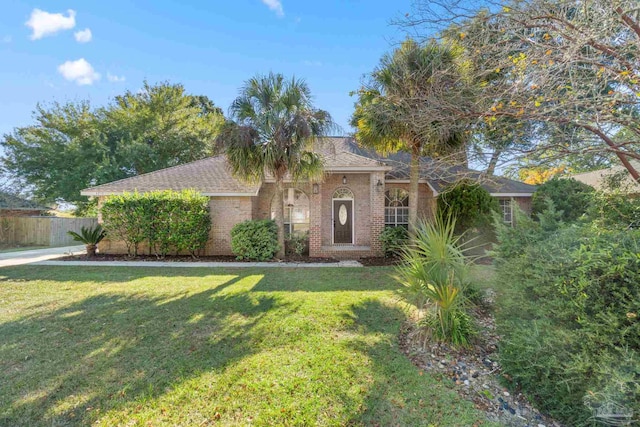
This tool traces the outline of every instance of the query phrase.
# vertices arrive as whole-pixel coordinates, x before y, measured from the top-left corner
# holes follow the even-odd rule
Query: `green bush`
[[[308,255],[309,251],[309,237],[308,233],[302,234],[304,235],[288,234],[285,238],[285,251],[286,255],[293,256],[291,255],[299,256]]]
[[[275,221],[271,220],[249,220],[235,225],[231,231],[231,249],[238,259],[249,259],[261,261],[272,259],[275,254],[278,250],[278,244],[277,227]]]
[[[397,278],[403,286],[399,290],[400,296],[406,301],[414,305],[423,316],[418,325],[423,327],[428,336],[459,346],[467,346],[473,333],[472,320],[468,314],[466,305],[467,301],[463,294],[468,275],[468,264],[467,259],[459,245],[460,237],[455,235],[455,220],[446,221],[439,217],[433,222],[423,222],[417,227],[414,239],[402,252],[402,263],[397,269]]]
[[[129,255],[138,256],[141,243],[147,243],[150,253],[163,258],[172,250],[177,253],[188,252],[194,257],[198,251],[203,249],[208,241],[211,224],[209,213],[208,198],[193,191],[160,191],[145,193],[127,193],[107,198],[101,209],[104,228],[112,238],[120,239],[125,242]]]
[[[640,228],[640,198],[636,197],[631,197],[627,194],[619,192],[611,192],[607,193],[601,192],[597,192],[593,195],[591,205],[587,212],[587,216],[593,223],[595,227],[609,229],[622,229]]]
[[[532,215],[535,217],[546,209],[549,200],[553,203],[557,210],[562,212],[562,220],[565,222],[574,222],[584,214],[590,206],[594,189],[588,185],[571,178],[560,178],[554,177],[538,187],[532,198]]]
[[[398,256],[408,241],[409,237],[407,229],[401,226],[391,227],[386,226],[379,237],[385,256]]]
[[[493,212],[500,212],[499,202],[477,183],[468,179],[464,179],[448,187],[438,196],[437,203],[438,214],[443,218],[452,217],[456,217],[457,231],[464,231],[475,227],[483,228],[491,222]]]
[[[532,398],[540,408],[568,425],[591,425],[591,409],[608,402],[640,415],[640,256],[640,231],[622,231],[600,230],[595,234],[590,224],[579,226],[560,226],[553,232],[539,228],[532,242],[523,250],[501,255],[498,272],[498,281],[505,290],[497,316],[498,333],[503,337],[499,347],[502,369],[512,383]]]

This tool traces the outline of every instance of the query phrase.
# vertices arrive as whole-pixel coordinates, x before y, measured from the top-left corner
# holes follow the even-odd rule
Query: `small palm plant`
[[[73,231],[68,231],[68,234],[72,236],[74,241],[77,241],[85,244],[86,248],[87,255],[90,257],[94,257],[96,254],[96,249],[99,242],[106,236],[106,232],[99,223],[94,227],[81,227],[80,234]]]
[[[426,338],[431,337],[456,345],[467,346],[473,333],[472,321],[466,310],[466,300],[463,295],[467,282],[469,262],[460,244],[461,236],[455,236],[455,219],[438,217],[432,222],[422,222],[417,226],[414,240],[402,251],[402,263],[397,269],[397,278],[403,285],[399,292],[402,298],[417,307],[421,319],[419,323],[427,333]]]

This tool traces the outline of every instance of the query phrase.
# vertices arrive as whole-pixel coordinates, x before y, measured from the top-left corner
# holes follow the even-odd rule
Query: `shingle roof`
[[[191,189],[198,191],[205,195],[256,195],[260,184],[248,184],[232,176],[224,156],[216,156],[148,173],[97,186],[83,190],[81,194],[90,196],[105,195],[136,191],[142,192],[158,190],[173,190],[177,191]]]
[[[248,184],[232,176],[225,157],[221,155],[97,186],[81,191],[83,195],[93,196],[135,191],[174,190],[193,189],[207,195],[256,195],[259,189],[259,184]],[[370,150],[360,148],[352,137],[328,137],[318,142],[315,150],[323,157],[326,171],[346,171],[387,170],[387,180],[408,179],[408,166],[410,162],[410,154],[401,152],[383,157]],[[421,178],[427,181],[438,192],[451,183],[466,177],[479,181],[483,187],[493,194],[515,194],[530,195],[537,187],[500,177],[487,178],[482,173],[459,166],[452,166],[423,156],[421,160]]]
[[[15,210],[38,210],[42,211],[49,210],[49,208],[43,206],[33,201],[22,198],[9,193],[3,192],[0,191],[0,209]]]
[[[426,157],[422,157],[420,163],[420,171],[421,179],[426,180],[435,191],[440,192],[447,186],[463,178],[468,178],[480,183],[482,187],[493,194],[514,194],[530,195],[536,190],[536,186],[531,185],[501,177],[487,176],[480,172],[457,165],[452,165]],[[379,155],[373,151],[359,147],[353,138],[335,138],[339,147],[335,150],[348,151],[374,159],[393,168],[386,175],[386,180],[404,180],[409,179],[409,166],[411,157],[409,153],[403,152],[395,153],[385,157]]]

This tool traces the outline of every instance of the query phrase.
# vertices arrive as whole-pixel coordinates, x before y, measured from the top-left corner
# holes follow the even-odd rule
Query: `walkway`
[[[184,267],[199,268],[272,268],[276,267],[297,268],[339,267],[364,267],[359,261],[341,261],[334,263],[314,263],[274,262],[173,262],[151,261],[41,261],[35,265],[56,266],[107,267],[173,267],[180,268]]]
[[[75,245],[77,246],[72,246],[49,248],[33,250],[29,250],[12,252],[0,253],[0,267],[12,266],[37,263],[49,260],[66,256],[71,254],[76,255],[85,253],[85,249],[83,245]],[[58,262],[63,263],[63,261]]]

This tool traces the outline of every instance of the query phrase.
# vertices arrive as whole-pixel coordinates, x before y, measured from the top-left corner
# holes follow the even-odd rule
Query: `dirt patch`
[[[126,255],[98,254],[94,257],[89,257],[85,255],[77,255],[58,258],[59,261],[117,261],[156,262],[190,262],[194,263],[203,262],[256,262],[248,259],[239,260],[234,256],[201,256],[196,258],[186,255],[169,255],[163,258],[152,255],[140,255],[135,257],[131,257]],[[307,263],[338,263],[338,260],[331,258],[317,258],[292,256],[281,260],[277,259],[266,261],[275,263],[284,262]]]

